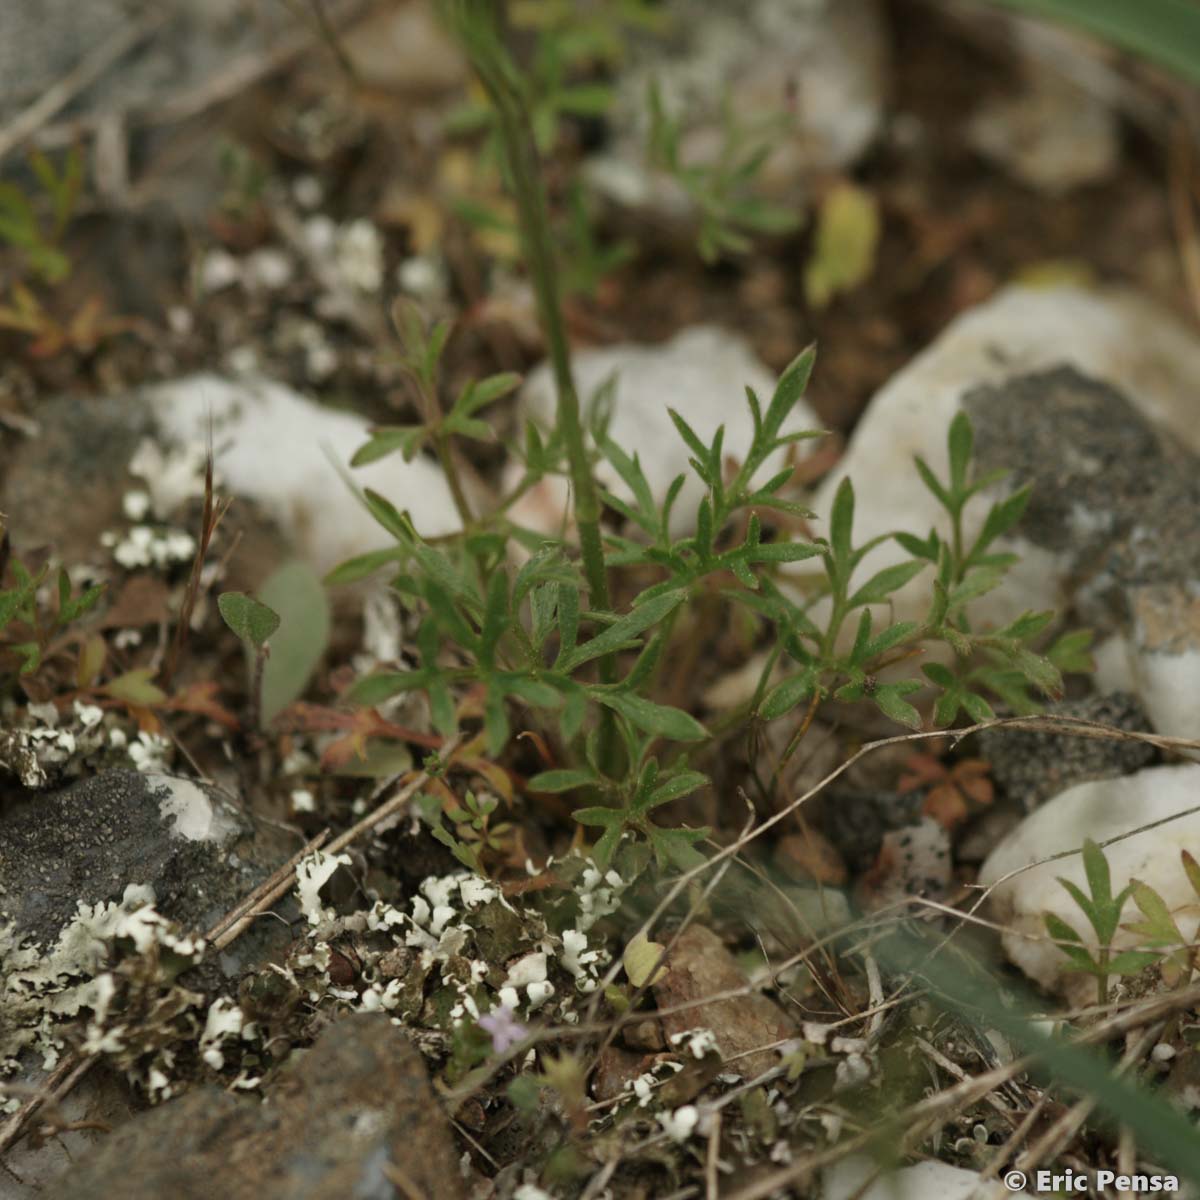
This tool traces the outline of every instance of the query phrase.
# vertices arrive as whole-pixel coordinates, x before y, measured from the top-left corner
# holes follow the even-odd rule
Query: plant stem
[[[255,653],[249,700],[249,723],[252,737],[257,737],[261,726],[262,698],[265,663],[268,653],[266,646],[255,647]]]
[[[415,374],[413,379],[423,419],[428,431],[461,522],[465,532],[473,523],[473,514],[462,485],[458,459],[449,437],[443,430],[444,415],[437,392],[436,372]]]
[[[523,244],[556,385],[558,422],[566,446],[573,493],[573,505],[591,608],[600,612],[612,609],[599,525],[600,504],[586,449],[578,399],[571,371],[557,276],[550,240],[546,200],[528,111],[517,76],[500,43],[493,13],[486,7],[460,2],[445,7],[493,104],[518,211]],[[600,663],[602,682],[615,680],[615,661],[608,655]]]
[[[439,434],[435,440],[436,451],[445,477],[450,488],[451,495],[464,529],[468,530],[473,523],[474,518],[463,488],[453,451],[446,437]]]
[[[502,42],[496,6],[476,0],[443,0],[442,11],[466,52],[494,108],[513,194],[517,205],[523,248],[554,375],[557,397],[557,423],[567,451],[574,515],[591,610],[608,613],[612,608],[600,528],[600,502],[586,448],[578,398],[572,375],[556,267],[550,240],[547,204],[530,116],[520,77]],[[606,773],[615,770],[617,745],[613,715],[605,707],[600,716],[598,757]],[[600,683],[609,684],[616,682],[616,655],[607,654],[598,661]]]

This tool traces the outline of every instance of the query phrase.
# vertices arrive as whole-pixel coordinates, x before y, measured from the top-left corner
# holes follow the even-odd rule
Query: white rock
[[[980,1200],[988,1195],[988,1185],[981,1180],[977,1172],[934,1161],[921,1162],[897,1171],[884,1172],[872,1182],[872,1178],[879,1169],[879,1164],[866,1156],[853,1156],[840,1161],[822,1172],[820,1200],[933,1200]],[[1022,1190],[1015,1192],[1001,1191],[1006,1196],[1028,1197],[1028,1193]]]
[[[879,5],[873,0],[744,0],[723,4],[705,0],[673,0],[665,8],[673,41],[657,38],[642,45],[620,77],[612,120],[617,133],[614,153],[593,161],[588,175],[618,203],[648,204],[669,214],[678,211],[679,196],[644,166],[650,125],[647,91],[652,80],[658,85],[667,112],[682,120],[681,159],[689,164],[715,161],[724,139],[722,107],[726,102],[749,136],[769,138],[772,150],[758,182],[779,199],[796,192],[813,173],[847,167],[861,155],[881,127],[889,45]],[[774,120],[778,123],[766,136],[757,132]]]
[[[894,530],[949,533],[944,514],[917,476],[912,461],[919,453],[941,478],[947,475],[946,435],[963,395],[979,385],[999,383],[1016,375],[1066,363],[1123,391],[1144,415],[1192,450],[1200,453],[1200,424],[1195,417],[1195,380],[1200,377],[1200,340],[1167,310],[1129,291],[1010,286],[986,303],[958,317],[929,348],[891,379],[872,399],[838,467],[824,480],[813,505],[824,524],[838,485],[848,474],[856,490],[855,540],[858,544]],[[975,603],[980,622],[1002,625],[1029,608],[1062,608],[1067,582],[1065,565],[1046,551],[1021,541],[1009,545],[1021,558],[1002,586]],[[930,586],[924,574],[893,595],[894,620],[922,619]],[[859,569],[859,580],[908,556],[890,539],[866,555]],[[980,500],[968,508],[964,522],[968,539],[976,535],[988,506]]]
[[[671,532],[679,537],[694,529],[697,505],[706,490],[689,465],[690,453],[669,416],[668,407],[677,409],[706,444],[724,423],[726,456],[743,457],[751,441],[752,423],[744,388],[753,387],[765,408],[777,381],[738,335],[712,326],[698,326],[683,331],[662,345],[625,344],[577,352],[571,359],[576,385],[583,404],[611,377],[617,378],[608,435],[629,455],[636,452],[656,500],[661,504],[674,477],[684,473],[686,481],[672,509]],[[568,485],[562,478],[547,478],[512,509],[513,520],[549,534],[561,530],[568,506]],[[531,373],[519,399],[524,413],[546,429],[554,423],[556,400],[550,368],[544,364]],[[820,428],[820,422],[803,399],[797,403],[783,431]],[[629,491],[608,463],[598,464],[596,479],[621,499],[633,500]],[[770,456],[757,477],[764,482],[786,463],[786,450]],[[509,485],[520,477],[520,466],[510,467]]]
[[[345,483],[334,464],[344,467],[367,438],[368,423],[358,416],[320,406],[279,383],[260,378],[232,380],[204,373],[150,389],[150,405],[164,433],[177,442],[205,446],[211,417],[216,466],[227,493],[257,501],[269,512],[318,570],[325,571],[352,556],[393,543]],[[351,472],[355,486],[375,489],[410,514],[417,529],[424,536],[442,536],[461,528],[448,486],[438,466],[420,457],[406,464],[398,454]]]
[[[1200,737],[1200,599],[1193,585],[1148,585],[1133,590],[1130,598],[1133,622],[1129,637],[1111,639],[1124,643],[1132,687],[1139,695],[1155,729],[1162,734],[1193,739]]]
[[[145,777],[151,785],[164,817],[173,819],[172,834],[191,841],[223,843],[240,830],[235,816],[209,793],[192,781],[184,778],[149,771]]]
[[[1031,814],[997,846],[982,867],[979,883],[995,888],[988,899],[993,917],[1007,928],[1002,940],[1008,957],[1038,984],[1075,1002],[1088,1002],[1095,992],[1092,978],[1064,970],[1068,957],[1047,938],[1043,914],[1049,911],[1071,924],[1094,951],[1097,945],[1090,925],[1058,878],[1067,878],[1088,893],[1081,856],[1045,861],[1059,852],[1079,850],[1088,836],[1098,843],[1160,821],[1168,822],[1105,847],[1115,895],[1135,877],[1155,889],[1172,912],[1184,936],[1194,940],[1200,921],[1200,903],[1180,864],[1180,847],[1200,847],[1200,812],[1192,811],[1200,807],[1200,764],[1149,767],[1131,776],[1082,784],[1064,791]],[[1122,929],[1113,941],[1118,949],[1132,948],[1139,940]],[[1124,912],[1125,921],[1136,920],[1137,910],[1131,901]]]
[[[1116,168],[1120,153],[1120,127],[1114,107],[1114,82],[1101,71],[1095,58],[1074,34],[1034,21],[1012,21],[1024,85],[1015,95],[1002,94],[982,104],[967,124],[967,137],[976,150],[1009,169],[1019,180],[1053,195],[1106,178]]]

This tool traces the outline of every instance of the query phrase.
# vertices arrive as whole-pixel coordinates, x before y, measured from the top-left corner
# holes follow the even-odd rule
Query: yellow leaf
[[[660,980],[665,974],[665,968],[660,965],[656,971],[654,966],[661,958],[664,948],[661,944],[647,940],[645,935],[640,933],[627,944],[623,953],[623,965],[628,979],[637,988],[652,985]]]
[[[851,290],[865,281],[873,269],[881,230],[881,223],[877,201],[871,193],[851,183],[843,182],[831,189],[825,197],[819,211],[813,253],[806,267],[804,283],[807,298],[814,307],[824,307],[838,293]]]
[[[167,699],[166,694],[150,681],[154,670],[147,668],[138,668],[127,672],[113,680],[104,689],[109,695],[130,705],[142,708],[148,708],[162,703]]]
[[[106,659],[107,643],[101,635],[95,634],[87,638],[80,646],[77,670],[77,686],[82,689],[90,687],[98,677]]]

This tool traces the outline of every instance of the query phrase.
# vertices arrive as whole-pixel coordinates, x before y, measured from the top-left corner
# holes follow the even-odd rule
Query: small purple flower
[[[497,1053],[502,1053],[528,1036],[528,1030],[514,1019],[514,1011],[507,1005],[502,1005],[479,1018],[478,1025],[492,1037],[493,1050]]]

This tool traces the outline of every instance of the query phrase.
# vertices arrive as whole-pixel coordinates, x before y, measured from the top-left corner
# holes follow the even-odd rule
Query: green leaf
[[[1047,659],[1023,648],[1017,650],[1012,659],[1013,665],[1038,689],[1047,694],[1058,694],[1062,688],[1062,677],[1057,667]]]
[[[10,621],[19,617],[33,601],[45,573],[44,567],[35,578],[14,562],[14,572],[17,576],[17,587],[0,591],[0,629],[4,628]]]
[[[558,587],[557,592],[558,600],[557,607],[559,622],[560,645],[556,668],[561,668],[564,658],[574,651],[578,631],[579,617],[579,592],[575,586],[564,584]]]
[[[397,510],[393,504],[380,494],[368,488],[363,491],[363,500],[371,514],[382,527],[399,541],[406,544],[416,541],[416,533],[409,518]]]
[[[537,792],[560,793],[598,785],[601,779],[590,769],[552,769],[533,776],[528,782],[528,789]]]
[[[490,668],[494,661],[495,652],[499,641],[509,623],[509,596],[507,575],[502,569],[494,570],[488,583],[482,632],[479,641],[479,661],[483,667]]]
[[[936,563],[938,561],[940,542],[935,531],[931,530],[928,538],[924,539],[919,538],[914,535],[902,532],[897,532],[892,535],[897,543],[909,553],[915,557]]]
[[[1192,854],[1185,849],[1180,854],[1182,867],[1194,892],[1200,898],[1200,865]]]
[[[1099,905],[1106,905],[1112,902],[1111,879],[1110,869],[1105,853],[1093,839],[1086,838],[1082,848],[1082,859],[1091,896]]]
[[[1144,969],[1161,961],[1161,955],[1153,952],[1145,951],[1129,950],[1120,952],[1110,957],[1105,966],[1108,973],[1126,976],[1140,974]]]
[[[451,410],[451,416],[470,416],[487,405],[515,390],[521,384],[521,375],[511,372],[495,374],[480,381],[473,381],[464,388]]]
[[[406,461],[411,461],[428,435],[428,429],[422,425],[403,427],[382,427],[372,431],[369,440],[356,450],[350,461],[351,467],[359,467],[379,460],[399,450]]]
[[[682,602],[686,595],[682,590],[677,590],[659,596],[635,607],[593,638],[565,654],[559,656],[555,669],[570,671],[587,662],[627,646],[640,634],[659,622]]]
[[[903,621],[889,627],[868,643],[864,651],[863,658],[864,663],[870,662],[878,658],[887,651],[908,639],[919,627],[917,622],[909,621]]]
[[[1130,884],[1132,899],[1147,920],[1141,922],[1129,923],[1124,927],[1130,932],[1140,937],[1145,945],[1152,946],[1178,945],[1186,941],[1159,893],[1142,881],[1134,879]]]
[[[1094,660],[1089,651],[1095,636],[1092,630],[1084,629],[1067,632],[1059,636],[1046,652],[1046,658],[1062,673],[1091,673],[1095,668]]]
[[[564,742],[568,744],[572,742],[581,730],[586,713],[586,693],[581,689],[577,689],[568,693],[559,720],[560,734]]]
[[[1026,510],[1032,493],[1032,485],[1025,485],[1004,500],[996,503],[990,508],[980,533],[968,557],[968,562],[975,560],[995,539],[1006,533],[1018,523]]]
[[[231,630],[242,640],[260,650],[280,626],[280,616],[268,606],[240,592],[225,592],[218,597],[218,608],[222,617]]]
[[[1007,626],[997,631],[993,636],[997,638],[1005,638],[1017,641],[1026,641],[1036,636],[1044,630],[1054,618],[1055,614],[1051,611],[1030,611],[1024,613]]]
[[[390,563],[402,561],[409,552],[403,547],[392,547],[366,553],[347,560],[331,570],[325,577],[324,581],[327,586],[337,586],[357,582]]]
[[[592,694],[596,700],[622,715],[636,727],[644,732],[678,741],[686,742],[704,740],[708,735],[704,727],[689,714],[677,708],[657,704],[633,693],[620,691],[609,692],[594,690]]]
[[[280,568],[267,579],[260,591],[262,605],[277,614],[278,635],[272,640],[271,653],[264,666],[262,689],[262,718],[265,723],[302,695],[327,648],[331,627],[331,615],[327,594],[318,576],[306,562],[295,561]]]
[[[622,824],[614,824],[605,830],[605,831],[592,848],[592,856],[597,865],[603,870],[608,866],[622,838],[624,830]]]
[[[883,601],[892,593],[900,589],[918,574],[926,568],[927,564],[919,559],[897,564],[882,569],[856,591],[852,595],[848,603],[851,608],[863,605],[879,603]]]
[[[630,810],[637,813],[647,813],[662,805],[690,794],[709,783],[708,777],[701,772],[685,769],[652,789],[643,797],[635,797]]]
[[[708,449],[681,415],[672,408],[668,408],[668,413],[678,432],[691,451],[701,463],[707,461]]]
[[[995,718],[995,712],[982,696],[968,690],[964,690],[961,699],[964,708],[973,721],[981,723]]]
[[[1153,61],[1193,83],[1200,83],[1200,66],[1193,48],[1200,43],[1200,12],[1187,0],[1142,0],[1131,6],[1127,0],[992,0],[1009,8],[1073,25],[1116,45]]]
[[[622,810],[605,807],[596,806],[576,809],[572,814],[575,820],[582,824],[610,828],[615,827],[619,829],[624,825],[625,815]]]
[[[756,545],[745,552],[748,559],[754,562],[794,562],[803,561],[820,555],[820,548],[810,543],[794,542],[772,542]]]
[[[816,345],[809,345],[797,355],[784,370],[777,383],[762,424],[765,439],[771,441],[777,436],[784,422],[806,390],[816,359]],[[757,398],[752,398],[752,408],[757,407]]]
[[[813,669],[809,669],[783,680],[768,692],[759,709],[759,715],[766,720],[776,719],[789,711],[802,701],[810,697],[816,684],[817,672]]]
[[[489,755],[498,756],[508,741],[510,731],[510,727],[504,702],[504,690],[493,681],[486,694],[484,709],[484,727]]]
[[[514,695],[533,707],[547,709],[558,709],[564,701],[561,692],[543,678],[514,673],[505,673],[496,677],[507,694]]]
[[[914,460],[919,476],[927,488],[947,511],[953,513],[956,509],[955,502],[921,456],[915,456]]]
[[[847,475],[840,483],[833,502],[830,519],[830,546],[834,561],[838,564],[849,564],[851,553],[851,540],[854,515],[855,499],[852,481]]]
[[[681,871],[687,871],[701,865],[706,861],[703,855],[695,849],[695,844],[708,836],[710,831],[707,827],[698,829],[665,829],[650,827],[646,832],[659,867],[670,865]]]
[[[917,681],[910,680],[877,685],[870,697],[881,711],[890,718],[913,729],[919,729],[921,725],[921,717],[919,711],[905,700],[904,696],[920,689],[920,685]]]
[[[967,491],[967,480],[973,451],[974,435],[970,419],[965,411],[959,410],[951,421],[948,437],[951,494],[961,496]]]
[[[423,670],[403,672],[379,672],[368,676],[356,682],[349,690],[345,696],[350,703],[368,706],[375,706],[399,694],[424,687],[429,679],[429,672]]]
[[[1076,943],[1082,943],[1082,937],[1079,932],[1057,915],[1048,912],[1043,915],[1044,922],[1049,933],[1055,940]]]

